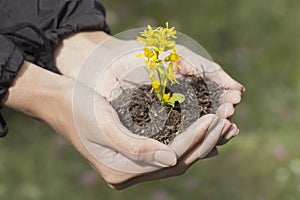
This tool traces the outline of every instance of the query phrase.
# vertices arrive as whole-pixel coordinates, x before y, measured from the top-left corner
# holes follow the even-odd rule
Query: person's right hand
[[[170,145],[165,145],[153,139],[137,136],[133,134],[123,127],[120,122],[116,121],[114,111],[106,100],[96,94],[91,90],[82,85],[80,94],[86,97],[91,97],[96,100],[93,103],[96,108],[91,111],[85,101],[80,104],[73,104],[73,109],[71,101],[63,104],[59,103],[59,117],[64,120],[58,125],[53,123],[51,127],[58,127],[58,131],[67,134],[67,138],[70,138],[73,144],[76,148],[89,162],[99,173],[110,186],[117,189],[123,189],[139,182],[183,174],[193,163],[202,158],[212,156],[216,154],[215,145],[223,135],[230,134],[234,134],[230,128],[233,124],[229,121],[218,117],[214,115],[207,115],[201,118],[188,128],[188,130],[176,137]]]

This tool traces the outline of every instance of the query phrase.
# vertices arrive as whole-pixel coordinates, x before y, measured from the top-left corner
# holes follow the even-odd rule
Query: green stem
[[[165,94],[165,93],[164,78],[162,74],[160,73],[158,69],[156,70],[157,72],[160,84],[160,92],[161,100],[160,98],[161,103],[165,103],[163,100],[163,94]],[[162,67],[161,63],[158,67]]]
[[[159,89],[160,93],[160,95],[161,99],[159,99],[162,103],[162,97],[163,93],[161,92],[163,92],[162,87],[162,83],[161,85],[162,81],[162,78],[160,72],[159,74],[159,70],[156,70],[157,72],[160,84],[159,88],[160,87]]]

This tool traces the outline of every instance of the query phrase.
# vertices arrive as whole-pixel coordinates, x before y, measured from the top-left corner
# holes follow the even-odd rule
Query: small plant
[[[166,93],[166,87],[169,81],[173,84],[179,84],[175,77],[176,73],[175,68],[180,68],[179,62],[180,56],[177,52],[175,44],[176,35],[176,31],[174,27],[170,28],[167,21],[165,28],[161,27],[154,29],[148,24],[148,30],[141,31],[141,37],[137,37],[137,40],[145,44],[144,53],[137,56],[140,57],[144,57],[146,65],[148,66],[147,70],[152,84],[151,92],[155,91],[157,97],[163,106],[169,105],[174,107],[176,101],[182,103],[185,98],[183,94],[177,93]]]

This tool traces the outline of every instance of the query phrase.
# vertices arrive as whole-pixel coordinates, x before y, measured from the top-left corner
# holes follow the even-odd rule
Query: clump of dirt
[[[168,106],[161,106],[159,101],[154,92],[151,93],[151,85],[141,85],[134,88],[125,89],[118,97],[111,102],[111,104],[118,114],[119,118],[123,125],[133,133],[155,139],[165,144],[169,144],[177,135],[183,132],[193,123],[199,118],[204,115],[217,112],[216,110],[220,103],[219,102],[220,97],[224,90],[214,82],[200,76],[190,75],[177,80],[181,84],[167,85],[167,91],[171,93],[181,93],[185,95],[185,101],[180,104],[176,102],[174,107]]]

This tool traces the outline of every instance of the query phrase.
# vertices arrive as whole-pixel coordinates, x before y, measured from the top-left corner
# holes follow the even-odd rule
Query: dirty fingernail
[[[174,166],[176,164],[177,160],[176,155],[174,153],[167,150],[161,150],[163,149],[159,150],[155,153],[154,158],[154,164],[159,166],[162,167],[167,167]]]

